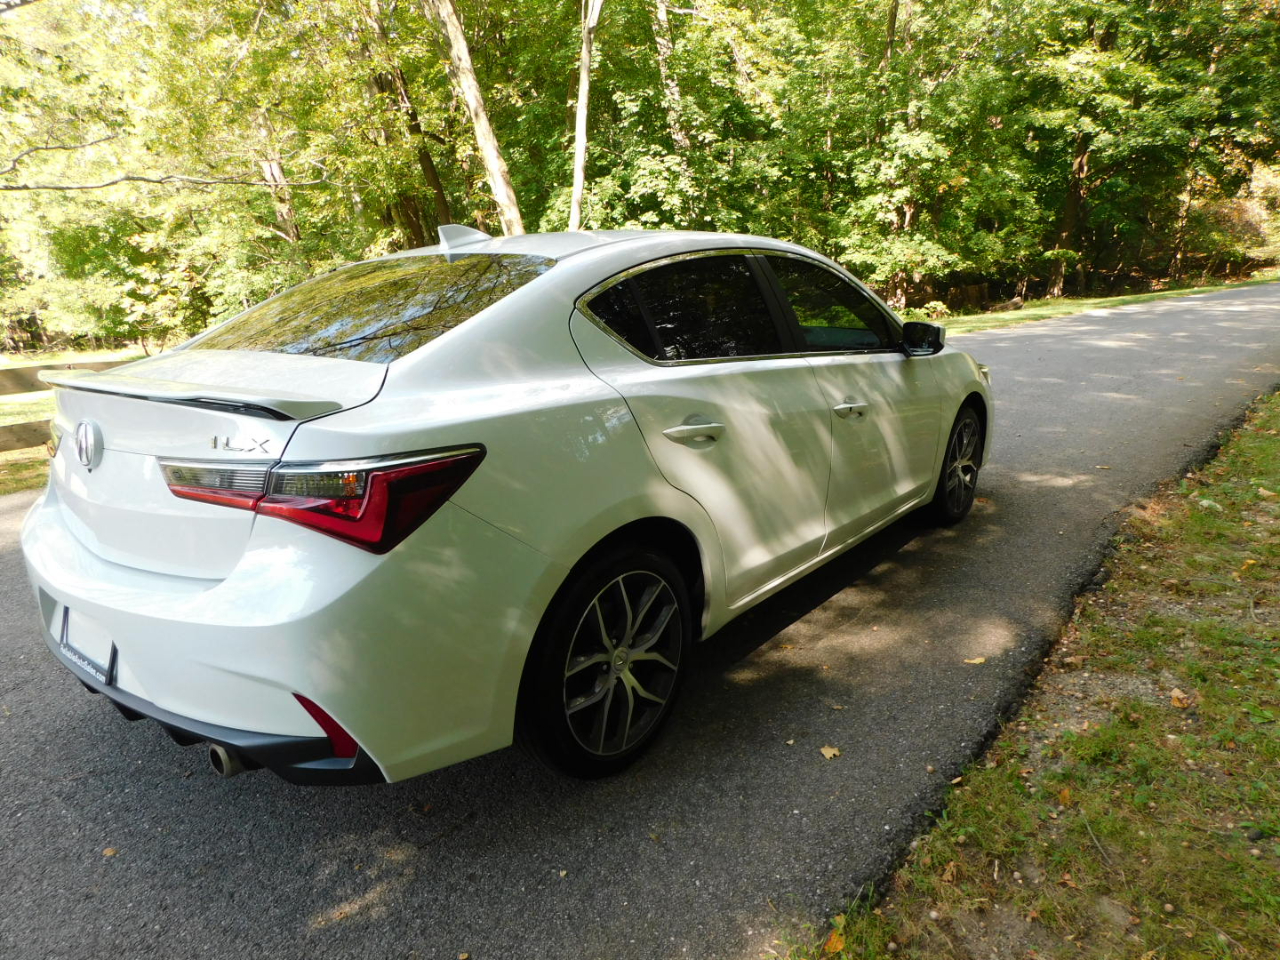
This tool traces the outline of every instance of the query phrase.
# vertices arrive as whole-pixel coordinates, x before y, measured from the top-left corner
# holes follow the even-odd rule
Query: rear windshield
[[[192,349],[246,350],[307,355],[384,363],[397,360],[458,325],[553,267],[555,260],[529,255],[499,254],[433,255],[402,257],[352,265],[296,286],[238,315],[189,344]]]

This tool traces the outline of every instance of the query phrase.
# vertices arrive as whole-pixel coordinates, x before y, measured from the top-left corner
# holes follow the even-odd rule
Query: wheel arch
[[[961,410],[968,408],[973,409],[978,418],[982,431],[983,443],[980,454],[981,458],[980,465],[985,460],[987,439],[989,435],[989,413],[986,398],[979,392],[973,391],[966,396],[957,409],[957,417]]]
[[[579,573],[603,554],[624,545],[645,547],[663,554],[673,561],[684,576],[696,622],[700,627],[704,623],[707,603],[707,578],[706,555],[696,536],[684,523],[666,516],[650,516],[630,521],[616,528],[601,538],[580,557],[565,576],[548,606],[549,610]]]

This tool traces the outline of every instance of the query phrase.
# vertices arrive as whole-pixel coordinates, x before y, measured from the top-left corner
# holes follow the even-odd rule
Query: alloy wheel
[[[565,662],[563,707],[568,726],[579,745],[593,755],[604,757],[620,754],[644,740],[661,718],[679,673],[683,623],[677,598],[667,581],[654,572],[641,570],[625,573],[608,583],[590,602],[578,622]]]
[[[979,425],[973,416],[963,418],[957,426],[948,447],[945,471],[945,494],[948,509],[955,514],[963,513],[974,496],[978,472],[976,456],[980,433]]]

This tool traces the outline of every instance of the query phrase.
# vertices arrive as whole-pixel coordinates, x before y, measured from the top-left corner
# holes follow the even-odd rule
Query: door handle
[[[674,442],[686,444],[702,440],[714,441],[722,435],[725,429],[725,425],[721,423],[701,421],[685,423],[665,429],[662,434]]]
[[[832,408],[834,413],[843,419],[848,419],[851,415],[861,419],[869,409],[869,404],[865,402],[858,402],[846,401],[836,405]]]

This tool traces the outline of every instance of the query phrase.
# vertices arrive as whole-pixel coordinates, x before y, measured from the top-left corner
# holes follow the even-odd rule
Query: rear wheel
[[[963,407],[957,416],[950,433],[934,499],[927,508],[930,518],[940,525],[952,525],[964,519],[970,511],[974,501],[983,444],[983,429],[977,413],[972,407]]]
[[[558,595],[542,624],[523,680],[517,719],[517,739],[540,759],[563,772],[586,779],[607,776],[627,767],[651,744],[668,715],[682,679],[686,649],[691,631],[688,590],[678,568],[662,555],[643,549],[624,549],[586,565]]]

